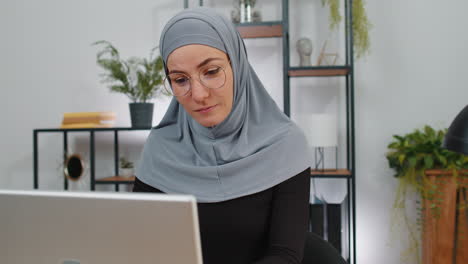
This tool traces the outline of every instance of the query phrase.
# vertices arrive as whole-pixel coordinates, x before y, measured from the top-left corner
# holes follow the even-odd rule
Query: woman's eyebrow
[[[197,69],[198,68],[202,67],[215,60],[223,60],[222,58],[214,57],[210,58],[208,58],[203,61],[199,64],[197,65]],[[180,70],[174,69],[176,70],[171,70],[170,69],[169,74],[176,73],[185,73],[185,72]]]
[[[197,67],[199,68],[203,66],[204,66],[214,60],[223,60],[220,58],[216,58],[217,57],[213,58],[208,58],[204,60],[204,61],[199,64],[198,65]]]

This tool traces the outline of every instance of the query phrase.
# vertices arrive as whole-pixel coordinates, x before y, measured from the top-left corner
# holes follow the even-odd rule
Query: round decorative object
[[[69,180],[73,181],[77,181],[83,176],[85,169],[84,163],[80,155],[78,154],[73,154],[69,156],[65,162],[64,167],[64,174]]]

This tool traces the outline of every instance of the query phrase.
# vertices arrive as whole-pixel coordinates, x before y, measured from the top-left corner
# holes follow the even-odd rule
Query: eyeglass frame
[[[182,73],[172,73],[175,74],[179,74],[183,75],[188,78],[188,79],[190,83],[190,87],[186,92],[185,94],[181,95],[175,95],[173,92],[171,82],[169,76],[170,74],[166,75],[163,82],[164,87],[166,91],[167,92],[173,96],[178,97],[182,97],[187,96],[192,89],[192,83],[193,77],[185,73],[180,72]],[[227,77],[225,69],[225,68],[227,68],[222,66],[214,64],[216,65],[208,65],[207,68],[209,68],[209,66],[214,66],[218,67],[223,71],[224,75],[224,80],[223,84],[216,88],[211,88],[206,86],[203,82],[200,77],[203,68],[198,71],[198,82],[204,87],[211,90],[219,89],[223,87],[226,83]],[[170,87],[166,87],[166,81]],[[228,64],[230,65],[230,60],[228,60]]]

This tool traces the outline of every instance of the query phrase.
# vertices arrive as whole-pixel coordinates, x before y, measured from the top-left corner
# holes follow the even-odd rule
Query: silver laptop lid
[[[106,264],[148,263],[175,264],[202,264],[197,208],[194,196],[133,193],[64,192],[38,191],[12,191],[0,190],[0,263],[11,264],[23,263],[48,264]]]

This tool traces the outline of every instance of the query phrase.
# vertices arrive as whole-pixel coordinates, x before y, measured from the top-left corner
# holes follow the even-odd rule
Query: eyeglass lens
[[[224,84],[226,79],[225,70],[220,66],[213,65],[202,68],[199,72],[199,80],[201,84],[207,88],[212,89],[216,89],[222,87]],[[181,96],[186,94],[190,91],[192,78],[187,75],[183,73],[170,73],[166,78],[165,84],[166,90],[175,96]]]

